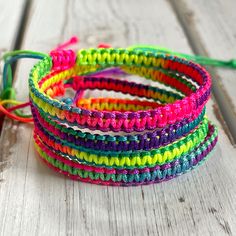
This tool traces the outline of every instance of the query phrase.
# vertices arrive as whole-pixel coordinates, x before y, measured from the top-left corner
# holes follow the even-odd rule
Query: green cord
[[[176,52],[171,50],[170,49],[159,46],[145,45],[135,45],[128,48],[138,50],[155,52],[162,53],[166,53],[183,58],[194,61],[197,63],[204,65],[207,65],[217,67],[223,67],[227,68],[236,69],[236,59],[227,60],[227,61],[222,60],[214,59],[207,57],[196,55],[191,55],[183,53]]]

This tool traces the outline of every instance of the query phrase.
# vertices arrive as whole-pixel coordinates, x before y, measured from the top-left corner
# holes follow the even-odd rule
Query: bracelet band
[[[66,118],[70,123],[75,123],[84,128],[98,129],[104,131],[123,131],[127,132],[136,131],[142,131],[146,129],[150,130],[172,124],[185,118],[194,117],[200,113],[200,111],[207,101],[209,97],[211,83],[209,74],[200,66],[194,63],[181,59],[175,57],[165,56],[161,54],[145,53],[130,50],[95,49],[86,51],[80,51],[77,56],[77,63],[72,67],[65,71],[54,74],[41,83],[39,88],[37,81],[40,76],[33,75],[36,70],[32,71],[29,81],[30,91],[30,97],[33,103],[37,104],[41,102],[43,110],[53,116],[56,112],[57,117],[62,120]],[[189,87],[181,82],[157,70],[165,69],[188,76],[191,80],[200,86],[188,96],[171,104],[147,111],[125,112],[94,111],[81,108],[74,108],[56,100],[43,93],[43,91],[56,86],[61,82],[75,76],[93,72],[97,70],[107,68],[112,66],[122,66],[122,69],[126,69],[133,70],[133,74],[138,74],[142,76],[144,70],[146,73],[145,77],[161,82],[170,86],[176,87],[187,95],[190,92],[184,87]],[[37,64],[37,69],[42,77],[49,71],[51,64],[46,57],[46,59]],[[69,61],[68,66],[71,66],[71,61]],[[62,68],[66,66],[64,61]],[[87,61],[90,57],[90,62]],[[156,71],[159,73],[154,73]]]
[[[156,183],[171,179],[188,171],[199,165],[207,158],[217,141],[217,128],[205,117],[205,105],[210,96],[211,80],[207,71],[199,65],[181,58],[163,54],[134,49],[107,49],[98,49],[80,50],[76,55],[72,50],[64,51],[65,50],[51,52],[49,57],[45,57],[33,67],[30,74],[29,83],[31,108],[34,122],[34,133],[35,147],[41,158],[49,167],[76,180],[98,184],[124,186]],[[162,84],[160,89],[156,86],[131,82],[125,79],[109,77],[107,72],[108,68],[118,68],[125,74],[137,75],[155,82],[151,84]],[[112,91],[128,95],[135,98],[82,98],[85,91],[94,89]],[[75,95],[74,99],[65,97],[66,89],[75,90]],[[116,76],[116,70],[112,71]]]

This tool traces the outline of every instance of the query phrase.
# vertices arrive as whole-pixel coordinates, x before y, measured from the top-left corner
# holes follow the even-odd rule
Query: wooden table
[[[212,157],[201,167],[174,180],[161,184],[131,188],[105,187],[75,182],[56,174],[40,163],[36,157],[32,140],[32,124],[22,124],[5,119],[1,136],[0,149],[1,172],[0,177],[0,235],[165,235],[236,235],[236,151],[233,146],[235,137],[236,71],[210,68],[214,83],[213,96],[207,107],[208,116],[219,126],[219,143]],[[189,0],[116,0],[84,0],[40,0],[12,0],[6,1],[0,0],[0,29],[0,50],[27,49],[47,52],[73,35],[78,35],[80,39],[79,47],[94,47],[101,42],[108,43],[116,47],[125,47],[138,43],[162,45],[183,53],[195,53],[223,59],[229,59],[236,56],[236,2],[232,0],[199,1]],[[23,101],[28,99],[27,77],[32,62],[25,61],[17,64],[15,83],[18,98]]]

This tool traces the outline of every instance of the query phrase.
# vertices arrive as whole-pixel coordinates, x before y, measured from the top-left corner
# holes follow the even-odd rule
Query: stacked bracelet
[[[210,96],[211,82],[208,72],[198,64],[174,56],[141,50],[131,49],[107,49],[97,49],[81,50],[76,54],[72,51],[55,51],[35,65],[31,71],[29,81],[31,109],[35,126],[34,131],[34,137],[36,149],[42,159],[49,167],[74,179],[86,182],[108,185],[136,185],[160,182],[171,179],[194,168],[203,162],[214,147],[217,141],[217,128],[205,117],[205,105]],[[162,84],[161,88],[107,76],[109,68],[118,68],[125,74],[137,75]],[[133,96],[133,99],[115,98],[82,98],[84,91],[95,89],[113,91]],[[73,99],[64,97],[67,89],[73,89],[76,95]]]

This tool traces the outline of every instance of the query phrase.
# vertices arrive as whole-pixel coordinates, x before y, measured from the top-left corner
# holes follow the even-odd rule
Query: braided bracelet
[[[174,178],[195,168],[208,158],[217,141],[217,128],[205,117],[205,105],[210,96],[211,82],[210,76],[204,68],[197,64],[179,57],[152,50],[132,47],[127,49],[99,48],[78,51],[77,55],[71,50],[56,50],[47,55],[33,56],[41,59],[31,70],[29,78],[29,96],[34,125],[34,138],[35,146],[41,160],[54,170],[68,176],[73,179],[97,184],[123,186],[157,183]],[[97,89],[118,92],[133,98],[83,98],[84,91]],[[128,75],[135,75],[154,81],[155,86],[132,82],[126,79]],[[20,104],[7,110],[6,108],[0,107],[3,112],[7,114],[15,109],[25,106]],[[71,89],[75,91],[74,98],[66,97],[66,92]],[[122,75],[126,78],[116,78]]]
[[[209,74],[200,66],[192,62],[168,55],[132,49],[109,49],[98,49],[80,50],[77,55],[70,51],[55,51],[35,65],[30,74],[29,82],[31,107],[35,126],[34,131],[34,137],[36,149],[42,159],[49,167],[74,179],[87,182],[108,185],[135,185],[159,182],[170,179],[184,173],[202,163],[216,144],[217,138],[217,130],[208,120],[205,116],[205,105],[210,95],[210,89],[211,83]],[[108,77],[101,73],[112,67],[119,67],[123,72],[144,77],[163,84],[168,89],[164,89]],[[87,89],[92,90],[96,89],[114,91],[140,98],[145,100],[130,99],[100,98],[81,98],[81,94]],[[63,97],[67,89],[73,89],[76,93],[74,99],[58,97]],[[95,73],[101,72],[99,76]]]

